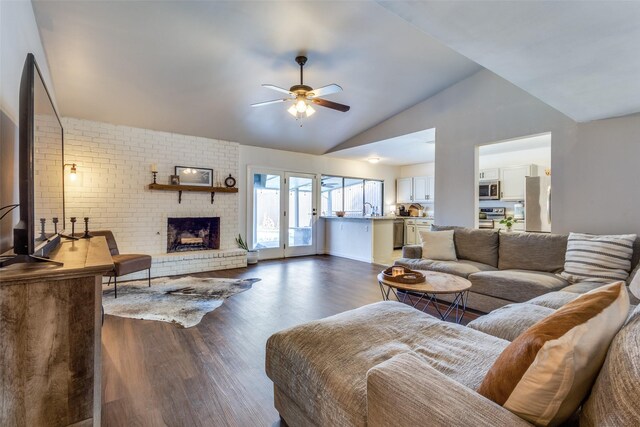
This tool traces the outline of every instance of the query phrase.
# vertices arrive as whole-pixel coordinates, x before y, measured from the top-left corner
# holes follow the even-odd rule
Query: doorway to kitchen
[[[276,170],[249,168],[249,198],[248,203],[249,244],[251,248],[259,250],[261,259],[290,257],[316,254],[317,228],[317,175]]]
[[[551,232],[551,133],[546,133],[478,146],[476,151],[477,171],[475,183],[477,191],[476,219],[478,228],[495,229],[518,232]]]

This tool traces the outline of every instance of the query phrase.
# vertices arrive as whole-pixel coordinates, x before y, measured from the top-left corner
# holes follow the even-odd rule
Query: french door
[[[260,258],[277,258],[308,255],[316,254],[317,192],[317,182],[316,175],[254,168],[250,168],[249,173],[250,214],[249,223],[250,230],[249,234],[252,248],[260,250]]]

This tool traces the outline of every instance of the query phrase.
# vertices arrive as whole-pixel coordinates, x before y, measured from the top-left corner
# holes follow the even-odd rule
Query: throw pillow
[[[633,245],[636,238],[636,234],[622,235],[594,235],[574,233],[570,233],[565,258],[564,270],[560,275],[570,282],[574,283],[583,281],[608,283],[627,279],[631,268],[631,260],[633,252]]]
[[[422,243],[422,256],[424,259],[448,261],[455,261],[457,260],[454,242],[454,230],[447,230],[445,231],[423,231],[419,232]]]
[[[629,309],[629,298],[624,281],[619,281],[593,290],[578,297],[528,329],[505,348],[488,372],[477,392],[537,426],[557,425],[567,420],[578,408],[582,400],[588,393],[605,359],[609,345],[626,320]]]
[[[630,291],[635,297],[640,299],[640,263],[639,265],[635,270],[634,272],[635,274],[632,279],[630,283],[629,288]]]

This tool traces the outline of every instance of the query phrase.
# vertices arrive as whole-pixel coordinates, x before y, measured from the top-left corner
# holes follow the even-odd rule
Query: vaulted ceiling
[[[556,2],[328,1],[130,1],[33,1],[33,7],[50,68],[59,110],[62,115],[165,131],[237,141],[243,144],[320,154],[363,131],[433,95],[485,67],[579,122],[640,111],[640,25],[640,2]],[[319,107],[314,117],[298,122],[287,113],[285,104],[251,109],[252,103],[278,98],[280,94],[261,87],[264,82],[287,88],[299,82],[299,70],[293,59],[301,53],[310,57],[305,70],[305,83],[315,87],[337,82],[345,90],[325,98],[352,106],[347,114]]]

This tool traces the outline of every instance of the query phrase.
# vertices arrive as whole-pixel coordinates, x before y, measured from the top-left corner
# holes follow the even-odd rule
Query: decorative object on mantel
[[[235,187],[236,183],[236,179],[230,174],[229,175],[225,180],[224,183],[227,188],[231,188]]]
[[[183,191],[192,192],[206,192],[211,194],[211,204],[215,203],[214,202],[214,197],[216,192],[229,193],[238,193],[238,188],[214,187],[210,187],[187,185],[175,185],[153,184],[153,183],[148,185],[148,189],[152,190],[173,191],[177,191],[179,195],[178,202],[181,203]]]
[[[213,187],[213,170],[206,168],[200,168],[179,166],[175,166],[175,175],[180,176],[180,185],[202,186],[209,187]]]
[[[158,171],[157,166],[157,164],[152,164],[151,166],[151,170],[153,177],[153,182],[154,184],[157,183],[156,180]]]
[[[344,217],[346,212],[344,211],[335,211],[335,215],[338,217]]]
[[[119,285],[117,300],[111,296],[112,288],[103,287],[103,302],[105,313],[111,315],[129,318],[169,322],[187,328],[197,325],[206,313],[210,312],[221,306],[225,299],[251,288],[253,283],[262,280],[257,278],[244,279],[200,278],[188,276],[179,278],[166,277],[151,279],[152,287],[147,287],[147,280],[124,282]]]
[[[512,216],[509,216],[505,218],[501,220],[500,219],[500,224],[504,224],[506,227],[507,232],[511,232],[512,230],[512,226],[519,221]]]
[[[172,185],[176,186],[180,185],[180,176],[178,175],[170,175],[170,179],[169,181],[170,185]],[[155,180],[154,183],[155,184],[156,184]]]
[[[235,240],[238,245],[238,247],[247,251],[247,264],[257,264],[259,259],[259,250],[257,249],[250,250],[246,242],[242,237],[240,233]]]

